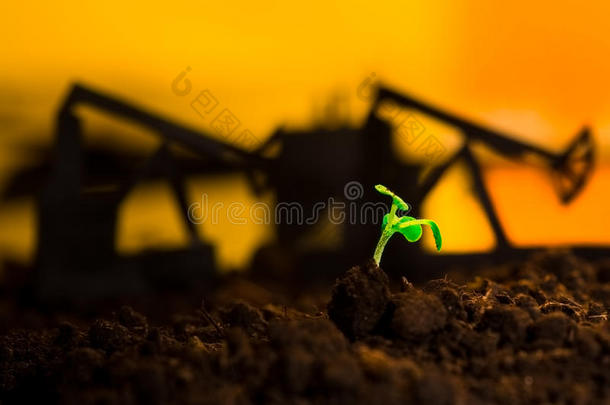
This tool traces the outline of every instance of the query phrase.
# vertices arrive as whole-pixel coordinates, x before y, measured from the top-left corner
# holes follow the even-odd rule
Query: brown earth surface
[[[526,261],[484,271],[476,278],[460,281],[452,276],[415,287],[406,280],[392,286],[384,272],[372,263],[354,267],[336,281],[327,309],[304,305],[281,305],[250,299],[249,303],[233,298],[239,294],[216,294],[205,307],[177,312],[164,321],[151,320],[125,305],[104,319],[63,320],[54,318],[35,327],[9,328],[0,338],[0,403],[149,404],[308,404],[406,404],[610,404],[610,325],[606,317],[610,306],[610,261],[589,262],[564,252],[545,252]]]

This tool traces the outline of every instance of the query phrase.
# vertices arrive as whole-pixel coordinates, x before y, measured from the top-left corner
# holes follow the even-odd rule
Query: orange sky
[[[583,124],[590,124],[605,158],[610,140],[610,27],[606,20],[610,12],[610,3],[498,1],[442,2],[418,2],[310,1],[306,6],[292,2],[266,1],[236,1],[203,3],[199,1],[129,2],[110,0],[100,6],[73,1],[43,2],[20,4],[5,2],[0,6],[0,55],[0,120],[3,124],[0,152],[0,172],[21,163],[20,157],[8,151],[16,142],[50,140],[53,112],[70,82],[77,79],[126,98],[192,126],[203,128],[209,125],[189,109],[188,101],[171,94],[170,81],[187,66],[192,67],[190,78],[196,88],[208,88],[260,138],[266,137],[278,124],[304,125],[320,112],[331,93],[342,92],[347,96],[353,123],[362,118],[368,106],[354,95],[357,85],[373,71],[390,84],[495,127],[514,133],[529,141],[560,150]],[[593,179],[595,194],[584,196],[568,208],[557,206],[553,194],[539,192],[549,185],[536,168],[518,168],[520,175],[495,166],[485,174],[511,237],[524,245],[541,240],[566,241],[556,224],[561,219],[579,220],[583,214],[600,219],[575,233],[579,242],[606,237],[605,204],[610,198],[603,175]],[[450,192],[438,192],[426,207],[431,216],[444,219],[447,250],[489,245],[485,223],[477,212],[477,206],[457,180]],[[9,235],[0,235],[2,250],[32,251],[31,214],[9,211],[0,218],[23,216],[28,226],[23,228],[21,248]],[[445,208],[458,194],[472,233],[469,237],[459,230],[461,218],[449,217]],[[513,190],[528,184],[527,213],[510,212],[524,200]],[[541,215],[533,210],[539,206],[551,207]],[[269,232],[254,231],[249,240]],[[436,134],[442,138],[445,130],[437,129]]]

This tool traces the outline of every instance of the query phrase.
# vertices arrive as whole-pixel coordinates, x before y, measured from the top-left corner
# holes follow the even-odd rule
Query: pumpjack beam
[[[222,164],[228,164],[233,168],[237,169],[241,168],[250,170],[254,167],[266,167],[269,162],[263,157],[247,151],[229,143],[218,140],[208,134],[176,124],[159,116],[121,101],[96,90],[95,91],[76,83],[62,105],[59,116],[61,121],[63,116],[72,114],[72,109],[78,105],[87,105],[127,119],[158,133],[167,141],[183,145],[193,152]]]
[[[414,109],[459,129],[464,135],[467,142],[477,141],[482,143],[504,156],[513,157],[519,157],[529,154],[534,154],[547,161],[553,174],[553,179],[556,190],[563,203],[568,203],[576,197],[586,183],[593,169],[595,150],[590,131],[587,127],[583,128],[563,152],[555,153],[535,145],[520,141],[513,135],[485,127],[433,106],[425,102],[395,91],[387,87],[382,86],[378,88],[378,93],[371,111],[374,112],[381,103],[388,100],[404,107]]]

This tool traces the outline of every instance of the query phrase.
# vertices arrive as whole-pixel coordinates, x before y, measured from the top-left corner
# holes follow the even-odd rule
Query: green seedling
[[[382,224],[382,232],[374,254],[374,260],[378,266],[385,247],[391,237],[397,232],[401,233],[408,242],[415,242],[419,240],[423,234],[422,225],[428,225],[432,230],[437,250],[440,251],[442,244],[442,239],[440,230],[434,221],[426,219],[418,219],[408,216],[397,216],[397,210],[399,209],[406,212],[410,209],[409,205],[398,196],[383,185],[379,184],[374,187],[380,193],[392,197],[393,200],[390,212],[384,216]]]

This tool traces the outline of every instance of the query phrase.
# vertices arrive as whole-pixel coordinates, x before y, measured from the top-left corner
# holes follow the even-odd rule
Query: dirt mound
[[[372,263],[354,267],[336,281],[327,314],[309,314],[274,305],[254,306],[237,300],[209,313],[204,309],[175,315],[170,324],[150,325],[145,317],[127,306],[120,309],[112,319],[99,319],[82,326],[64,322],[53,328],[34,330],[14,330],[0,338],[0,399],[3,403],[109,403],[183,404],[316,403],[453,404],[608,403],[610,399],[610,326],[606,318],[610,304],[609,265],[587,263],[567,253],[546,253],[527,262],[499,269],[461,285],[447,279],[433,280],[418,289],[406,282],[393,294],[384,272]]]

